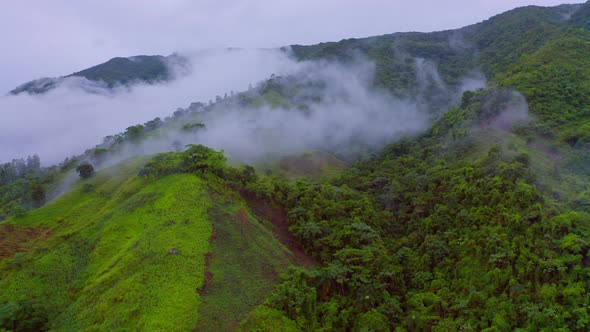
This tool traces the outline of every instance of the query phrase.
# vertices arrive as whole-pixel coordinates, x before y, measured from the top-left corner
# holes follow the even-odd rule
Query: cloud
[[[62,161],[67,156],[81,153],[86,149],[94,146],[105,136],[123,131],[126,127],[139,123],[143,123],[156,117],[169,116],[179,106],[187,105],[194,101],[205,101],[232,90],[239,91],[247,89],[249,83],[260,81],[275,73],[288,73],[294,66],[285,54],[278,51],[256,50],[218,50],[189,54],[192,66],[192,70],[190,74],[168,84],[156,85],[142,85],[131,88],[120,88],[113,93],[88,93],[80,87],[80,78],[68,79],[66,83],[46,94],[9,96],[0,97],[0,107],[2,118],[0,122],[0,162],[37,153],[45,165]]]
[[[222,103],[211,111],[193,116],[188,119],[205,123],[207,128],[197,134],[188,134],[177,127],[143,143],[127,146],[115,160],[121,160],[132,155],[171,151],[175,142],[186,144],[198,143],[224,150],[231,157],[248,163],[269,154],[290,153],[314,148],[332,151],[350,160],[368,150],[375,150],[403,136],[417,133],[426,128],[433,115],[444,111],[444,103],[449,105],[457,101],[464,90],[479,88],[485,84],[485,79],[475,73],[466,77],[458,87],[448,87],[439,76],[435,64],[425,59],[415,58],[420,89],[405,97],[395,97],[373,86],[375,65],[360,55],[351,63],[341,64],[322,61],[296,62],[285,53],[275,50],[230,50],[202,51],[185,54],[190,60],[189,73],[167,84],[120,87],[111,92],[103,91],[94,83],[94,93],[88,93],[89,82],[82,78],[69,78],[59,87],[43,95],[23,95],[0,97],[0,107],[4,112],[0,128],[0,141],[4,147],[0,152],[0,162],[37,153],[45,165],[61,162],[65,157],[80,154],[100,143],[104,137],[125,131],[128,126],[144,123],[156,117],[164,118],[171,115],[178,107],[185,107],[194,102],[207,102],[232,91],[239,92],[247,90],[250,84],[277,75],[276,80],[294,80],[298,86],[297,94],[291,98],[301,104],[288,107],[246,107],[233,103]],[[433,110],[425,97],[434,98],[433,93],[440,95],[436,106],[442,109]]]
[[[304,111],[285,107],[274,108],[244,109],[234,106],[212,112],[203,116],[203,121],[208,127],[194,138],[195,142],[223,150],[231,157],[250,162],[269,154],[285,154],[302,151],[311,148],[327,150],[346,156],[352,152],[351,148],[363,148],[377,149],[385,144],[405,135],[413,134],[424,129],[429,120],[427,111],[419,108],[414,100],[396,98],[384,92],[372,88],[374,65],[366,61],[360,61],[355,64],[344,66],[336,64],[311,62],[303,64],[297,74],[297,81],[309,84],[309,88],[303,88],[293,99],[315,96],[319,97],[320,102],[308,102]]]
[[[242,96],[230,97],[208,107],[203,111],[189,113],[171,120],[143,141],[129,143],[116,147],[103,167],[135,155],[172,151],[187,144],[202,144],[224,152],[231,159],[253,164],[258,160],[297,153],[310,149],[318,149],[335,153],[342,158],[352,161],[368,152],[375,151],[402,137],[422,132],[442,107],[439,99],[432,99],[433,90],[427,84],[435,84],[446,98],[447,106],[457,100],[466,88],[481,87],[485,85],[484,78],[469,74],[458,86],[448,87],[440,80],[434,64],[422,59],[415,60],[425,69],[417,71],[417,78],[423,81],[424,89],[405,97],[395,96],[374,86],[375,65],[359,55],[354,61],[344,64],[323,61],[291,62],[283,72],[291,75],[278,76],[246,92],[245,96],[254,102],[245,106],[239,101]],[[182,130],[183,124],[203,123],[205,127],[193,132]],[[290,95],[287,101],[276,96],[276,90]],[[259,101],[268,99],[276,100],[273,106]],[[268,85],[274,86],[274,90],[265,90]],[[433,109],[432,103],[436,103],[438,109]]]

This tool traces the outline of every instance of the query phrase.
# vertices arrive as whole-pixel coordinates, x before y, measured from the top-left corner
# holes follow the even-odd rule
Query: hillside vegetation
[[[590,4],[551,7],[522,7],[458,30],[429,33],[403,33],[308,46],[291,46],[292,54],[301,61],[325,61],[352,65],[359,55],[375,62],[374,88],[421,102],[428,110],[432,123],[420,134],[399,139],[378,150],[352,146],[268,156],[248,167],[200,144],[184,146],[167,134],[180,131],[180,138],[197,141],[214,116],[234,107],[245,113],[264,108],[305,113],[322,99],[326,84],[297,76],[273,77],[251,89],[206,104],[194,103],[170,117],[132,126],[57,168],[41,168],[33,158],[2,165],[0,212],[6,220],[0,224],[0,327],[11,330],[114,330],[387,331],[590,331],[590,157],[590,33],[586,20]],[[70,192],[45,205],[34,190],[51,192],[80,162],[90,162],[101,168],[94,177],[77,181]],[[139,149],[162,139],[171,152],[117,161],[129,146]],[[484,73],[488,86],[476,90],[462,89],[465,77]],[[348,148],[356,153],[340,154]]]
[[[234,169],[224,165],[223,156],[198,145],[181,155],[169,155],[163,164],[161,155],[152,160],[134,159],[103,170],[90,179],[81,181],[69,193],[38,209],[0,224],[0,257],[12,257],[1,261],[0,327],[19,331],[44,329],[91,330],[137,329],[155,331],[181,331],[194,329],[198,321],[210,330],[237,325],[271,290],[278,273],[298,261],[292,252],[274,237],[272,223],[252,216],[246,203],[221,176],[229,179]],[[198,152],[200,157],[192,164],[190,155]],[[205,165],[201,158],[209,160]]]

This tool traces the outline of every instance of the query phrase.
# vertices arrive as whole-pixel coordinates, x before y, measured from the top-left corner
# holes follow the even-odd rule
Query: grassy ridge
[[[61,329],[111,330],[128,328],[155,331],[189,330],[194,327],[198,318],[197,311],[200,301],[196,290],[202,286],[205,269],[205,255],[209,250],[209,240],[212,230],[207,218],[207,210],[211,202],[202,180],[191,174],[176,174],[152,182],[136,177],[137,167],[131,163],[101,174],[55,202],[32,212],[22,219],[10,219],[7,223],[52,229],[53,236],[44,243],[39,243],[31,252],[18,254],[12,259],[3,261],[0,283],[0,315],[8,316],[11,311],[32,307],[33,312],[25,313],[49,320],[49,326]],[[170,249],[177,249],[177,254],[169,253]]]
[[[226,165],[222,154],[202,146],[193,146],[185,152],[156,155],[146,162],[145,158],[132,159],[100,172],[88,180],[79,181],[70,192],[46,206],[0,224],[0,255],[6,259],[0,260],[0,328],[21,331],[49,329],[103,331],[119,330],[182,331],[197,329],[201,331],[233,330],[271,292],[278,280],[278,274],[302,259],[280,242],[285,240],[274,236],[274,216],[286,218],[270,204],[252,205],[252,201],[241,197],[243,186],[255,188],[266,183],[258,179],[251,167],[233,168]]]

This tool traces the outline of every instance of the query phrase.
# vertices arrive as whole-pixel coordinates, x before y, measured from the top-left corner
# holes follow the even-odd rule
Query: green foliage
[[[126,85],[137,81],[141,81],[151,83],[170,79],[172,75],[166,63],[166,58],[162,56],[136,56],[131,59],[118,57],[110,60],[104,63],[75,73],[69,76],[80,76],[92,81],[101,81],[107,84],[111,88],[117,85]]]
[[[239,331],[265,332],[269,331],[284,332],[295,332],[300,331],[295,323],[287,318],[281,311],[264,306],[259,306],[251,312],[246,321],[243,322],[238,330]]]
[[[160,153],[152,157],[140,170],[138,174],[143,177],[153,175],[159,177],[180,172],[182,168],[182,154],[178,153]]]
[[[3,277],[0,281],[0,327],[19,330],[64,329],[78,330],[83,329],[108,330],[119,329],[172,330],[219,330],[234,329],[273,289],[278,274],[298,259],[272,235],[271,225],[256,219],[243,207],[246,203],[232,190],[259,182],[254,169],[249,166],[234,168],[227,166],[223,154],[196,144],[185,152],[156,154],[147,161],[136,158],[100,172],[51,204],[6,222],[6,235],[25,226],[33,234],[47,229],[48,237],[32,239],[13,257],[0,262]],[[280,326],[292,331],[293,323],[285,319]],[[6,245],[0,238],[0,248]]]
[[[183,164],[184,170],[188,172],[203,173],[212,173],[218,176],[223,177],[225,170],[225,163],[226,159],[222,152],[217,152],[210,148],[200,145],[188,145],[189,148],[182,154]]]
[[[191,123],[183,125],[182,130],[190,132],[196,132],[202,129],[206,128],[206,127],[203,123],[197,122],[199,123]]]
[[[573,32],[565,35],[560,39],[546,44],[537,53],[522,59],[508,71],[500,76],[499,80],[502,85],[511,87],[516,89],[526,97],[532,112],[539,117],[539,129],[544,135],[559,136],[559,131],[574,121],[587,120],[590,115],[590,85],[588,81],[590,77],[590,60],[585,56],[590,50],[590,32]],[[578,142],[583,143],[587,135],[583,128],[574,127],[564,133],[562,139],[573,146]]]
[[[33,201],[37,207],[42,205],[44,203],[46,196],[46,190],[44,186],[38,183],[34,183],[31,187],[31,197]]]
[[[590,159],[587,152],[590,141],[590,44],[585,5],[519,8],[463,29],[426,34],[406,33],[291,48],[298,59],[334,59],[348,65],[360,55],[375,61],[375,85],[401,95],[423,93],[432,109],[444,109],[453,100],[446,90],[418,81],[424,63],[435,65],[445,83],[457,88],[461,77],[480,66],[491,81],[490,89],[465,92],[457,105],[439,117],[424,135],[403,140],[345,170],[338,161],[317,162],[318,154],[290,157],[258,167],[295,182],[257,175],[253,167],[229,168],[223,154],[201,145],[189,145],[185,152],[157,154],[144,164],[124,167],[108,176],[99,174],[56,202],[26,214],[30,202],[43,202],[46,183],[40,181],[38,166],[30,173],[24,160],[0,168],[2,215],[18,215],[6,224],[51,229],[52,238],[36,240],[37,247],[1,262],[0,326],[9,329],[134,329],[149,330],[230,329],[246,317],[240,328],[253,331],[338,330],[371,331],[411,330],[428,331],[503,331],[518,330],[586,331],[590,329],[588,288],[590,237]],[[306,111],[298,93],[303,87],[319,92],[304,101],[320,102],[323,85],[290,77],[275,77],[234,98],[220,98],[209,106],[195,105],[198,110],[233,101],[244,106],[271,106]],[[313,269],[290,268],[275,287],[276,273],[294,260],[269,232],[274,226],[254,219],[239,193],[256,197],[258,211],[279,204],[281,218],[287,216],[290,230],[306,253],[322,263]],[[97,161],[128,142],[139,142],[167,124],[155,119],[109,139],[110,145],[92,150]],[[170,126],[192,131],[204,128],[199,118],[180,108]],[[126,61],[117,58],[91,79],[110,77],[109,85],[130,81],[127,75],[105,69],[128,66]],[[81,160],[64,162],[64,170]],[[261,300],[274,288],[263,306]],[[244,313],[257,306],[247,318]],[[575,10],[569,21],[563,18]]]
[[[29,299],[41,304],[49,321],[48,327],[55,329],[106,329],[139,328],[147,330],[186,330],[194,327],[198,318],[197,311],[200,301],[195,289],[202,285],[205,268],[205,255],[209,250],[210,224],[207,220],[207,208],[212,203],[201,180],[193,175],[185,174],[173,175],[151,182],[133,176],[138,166],[128,165],[97,174],[90,180],[96,187],[92,192],[77,189],[49,205],[31,212],[23,218],[6,222],[35,227],[50,227],[54,235],[36,251],[28,253],[22,263],[3,266],[3,277],[0,281],[0,307]],[[179,254],[171,255],[170,249],[176,249]]]
[[[143,125],[135,125],[127,128],[124,134],[123,134],[126,139],[132,142],[134,141],[138,141],[143,135],[145,129]]]
[[[523,130],[524,138],[518,138],[513,132],[521,130],[517,121],[504,121],[522,109],[523,99],[508,90],[489,89],[465,94],[461,103],[434,123],[430,131],[421,137],[391,145],[380,154],[357,164],[330,184],[299,181],[288,186],[281,202],[288,208],[292,231],[310,254],[321,259],[322,266],[313,271],[290,271],[269,301],[269,306],[281,310],[303,330],[332,329],[385,330],[400,327],[410,330],[515,330],[566,329],[580,331],[588,328],[585,277],[590,270],[585,259],[590,234],[583,225],[590,215],[586,212],[571,212],[569,202],[559,202],[542,190],[545,178],[537,179],[535,169],[543,175],[550,166],[537,165],[540,158],[535,145],[520,143],[536,135]]]
[[[129,58],[116,57],[104,63],[74,73],[66,77],[83,77],[91,81],[104,84],[109,88],[113,88],[122,85],[128,85],[139,82],[150,83],[154,83],[173,79],[173,75],[167,62],[171,60],[183,64],[187,60],[176,54],[166,57],[157,55],[153,56],[140,55]],[[35,94],[44,93],[60,85],[65,77],[62,77],[58,78],[43,78],[26,83],[9,92],[12,94],[18,94],[24,92]]]
[[[89,163],[83,163],[76,167],[76,171],[78,172],[80,177],[84,179],[87,179],[93,176],[95,172],[94,167]]]
[[[45,308],[43,304],[26,299],[18,302],[12,302],[0,307],[0,328],[12,331],[46,331],[49,318],[47,314],[47,308]]]
[[[208,211],[214,230],[214,235],[211,240],[211,253],[209,257],[208,273],[210,279],[200,291],[201,298],[203,302],[199,312],[201,318],[197,326],[198,331],[224,331],[234,329],[238,323],[247,318],[247,314],[257,305],[262,304],[265,297],[271,293],[276,282],[277,274],[296,262],[287,248],[282,245],[265,226],[262,222],[249,215],[244,207],[237,206],[230,201],[221,197],[215,196],[215,205]],[[275,321],[266,326],[277,325],[287,329],[289,320],[280,319],[277,314],[273,312]],[[256,325],[263,324],[259,321]],[[260,318],[249,318],[256,320]]]
[[[570,21],[572,25],[582,27],[586,29],[590,29],[590,3],[587,2],[579,8],[575,10],[575,11],[570,18]]]
[[[354,61],[360,55],[366,56],[376,64],[376,85],[390,90],[395,93],[415,93],[418,86],[416,58],[425,59],[435,64],[444,82],[452,86],[461,85],[460,79],[474,69],[482,69],[487,77],[492,78],[497,74],[502,73],[521,58],[534,53],[550,40],[559,40],[563,31],[571,24],[563,18],[576,9],[579,5],[564,5],[555,7],[538,7],[532,6],[519,8],[500,14],[480,23],[455,30],[427,33],[397,33],[359,39],[346,39],[339,42],[322,43],[310,46],[292,45],[291,49],[297,59],[325,59],[346,62]],[[571,25],[583,25],[588,4],[573,14]],[[445,99],[444,91],[433,90],[426,94],[427,99],[438,103]]]

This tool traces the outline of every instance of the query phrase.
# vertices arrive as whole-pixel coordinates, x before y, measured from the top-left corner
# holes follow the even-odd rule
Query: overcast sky
[[[65,75],[105,61],[113,57],[143,54],[167,54],[177,51],[222,47],[274,47],[292,44],[310,44],[326,41],[336,41],[344,38],[369,36],[401,31],[429,31],[456,28],[481,21],[491,16],[518,6],[533,4],[547,6],[561,4],[564,0],[358,0],[100,0],[83,1],[61,0],[20,0],[4,2],[0,13],[0,36],[3,46],[0,56],[0,92],[5,92],[26,81],[39,77]]]

